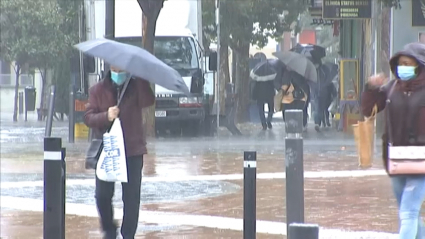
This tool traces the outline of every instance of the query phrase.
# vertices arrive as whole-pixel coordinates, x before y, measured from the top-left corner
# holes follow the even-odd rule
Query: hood
[[[400,51],[395,54],[390,60],[390,65],[392,73],[398,78],[397,71],[398,60],[400,56],[408,56],[413,58],[416,59],[419,64],[420,68],[424,68],[425,66],[425,44],[417,42],[413,42],[415,43],[410,43],[404,46],[404,48]]]

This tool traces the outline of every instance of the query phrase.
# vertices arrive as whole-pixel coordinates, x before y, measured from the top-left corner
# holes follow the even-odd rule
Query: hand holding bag
[[[85,168],[88,169],[96,169],[96,166],[103,148],[103,139],[92,139],[89,147],[86,154],[85,164]],[[119,106],[130,80],[132,79],[126,81],[124,85],[120,95],[117,102],[117,106]],[[109,133],[113,125],[113,122],[107,131]]]

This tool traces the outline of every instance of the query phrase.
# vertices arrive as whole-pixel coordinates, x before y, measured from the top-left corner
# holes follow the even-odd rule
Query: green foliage
[[[2,0],[0,4],[2,10],[2,14],[0,23],[1,31],[1,39],[0,46],[1,48],[0,57],[5,60],[11,62],[15,61],[22,65],[28,63],[35,67],[46,67],[53,66],[58,58],[65,58],[69,52],[73,37],[68,34],[67,29],[61,29],[69,21],[70,13],[62,9],[56,0]]]
[[[221,0],[220,16],[221,26],[221,36],[226,38],[225,41],[233,48],[247,42],[257,45],[261,47],[266,45],[269,37],[276,38],[280,37],[285,30],[289,30],[290,24],[298,19],[299,14],[305,11],[307,7],[307,1],[289,0],[283,0],[279,1],[273,0],[246,0],[242,1],[232,0]],[[203,5],[204,45],[208,46],[210,42],[216,42],[215,7],[215,0],[204,0]],[[285,10],[288,11],[283,20],[281,16]]]
[[[81,0],[57,0],[58,4],[60,8],[63,19],[62,24],[60,28],[64,37],[66,43],[63,50],[65,51],[65,57],[59,57],[53,66],[54,70],[53,84],[57,85],[56,86],[56,112],[66,113],[69,112],[69,86],[71,78],[71,68],[70,70],[71,60],[72,56],[78,55],[78,51],[71,46],[75,45],[79,40],[79,23],[78,12],[82,2]]]

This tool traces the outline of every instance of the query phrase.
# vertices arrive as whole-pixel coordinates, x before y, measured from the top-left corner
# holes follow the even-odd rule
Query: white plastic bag
[[[96,167],[96,174],[99,179],[103,181],[112,182],[127,182],[127,170],[126,159],[123,135],[120,120],[116,118],[113,124],[109,133],[105,133],[103,136],[103,149]]]

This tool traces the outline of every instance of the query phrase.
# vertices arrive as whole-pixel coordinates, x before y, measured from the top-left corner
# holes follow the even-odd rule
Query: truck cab
[[[182,133],[194,136],[204,134],[205,123],[210,123],[210,114],[214,100],[214,79],[211,72],[206,73],[206,60],[202,46],[202,40],[201,1],[184,0],[165,1],[157,21],[154,43],[154,55],[159,59],[180,73],[191,94],[185,95],[179,92],[172,91],[158,85],[155,86],[156,104],[155,119],[157,133],[169,132],[178,135]],[[113,40],[137,46],[142,47],[142,12],[137,1],[115,1],[113,26],[114,32]],[[106,35],[104,30],[110,22],[105,14],[105,0],[103,1],[89,1],[85,3],[86,17],[87,40],[103,37],[112,37]],[[96,69],[98,69],[89,80],[91,86],[101,77],[99,73],[106,70],[103,62],[97,60]]]
[[[201,128],[205,118],[204,97],[204,87],[205,81],[202,66],[202,55],[195,38],[187,28],[181,30],[172,32],[168,31],[165,33],[157,32],[154,42],[154,55],[172,68],[179,72],[190,91],[191,95],[187,96],[179,92],[172,91],[158,85],[155,86],[156,104],[155,116],[156,130],[161,133],[168,130],[177,134],[182,130],[186,133],[199,134],[199,132],[194,132]],[[116,37],[116,41],[141,47],[142,41],[142,37]]]

